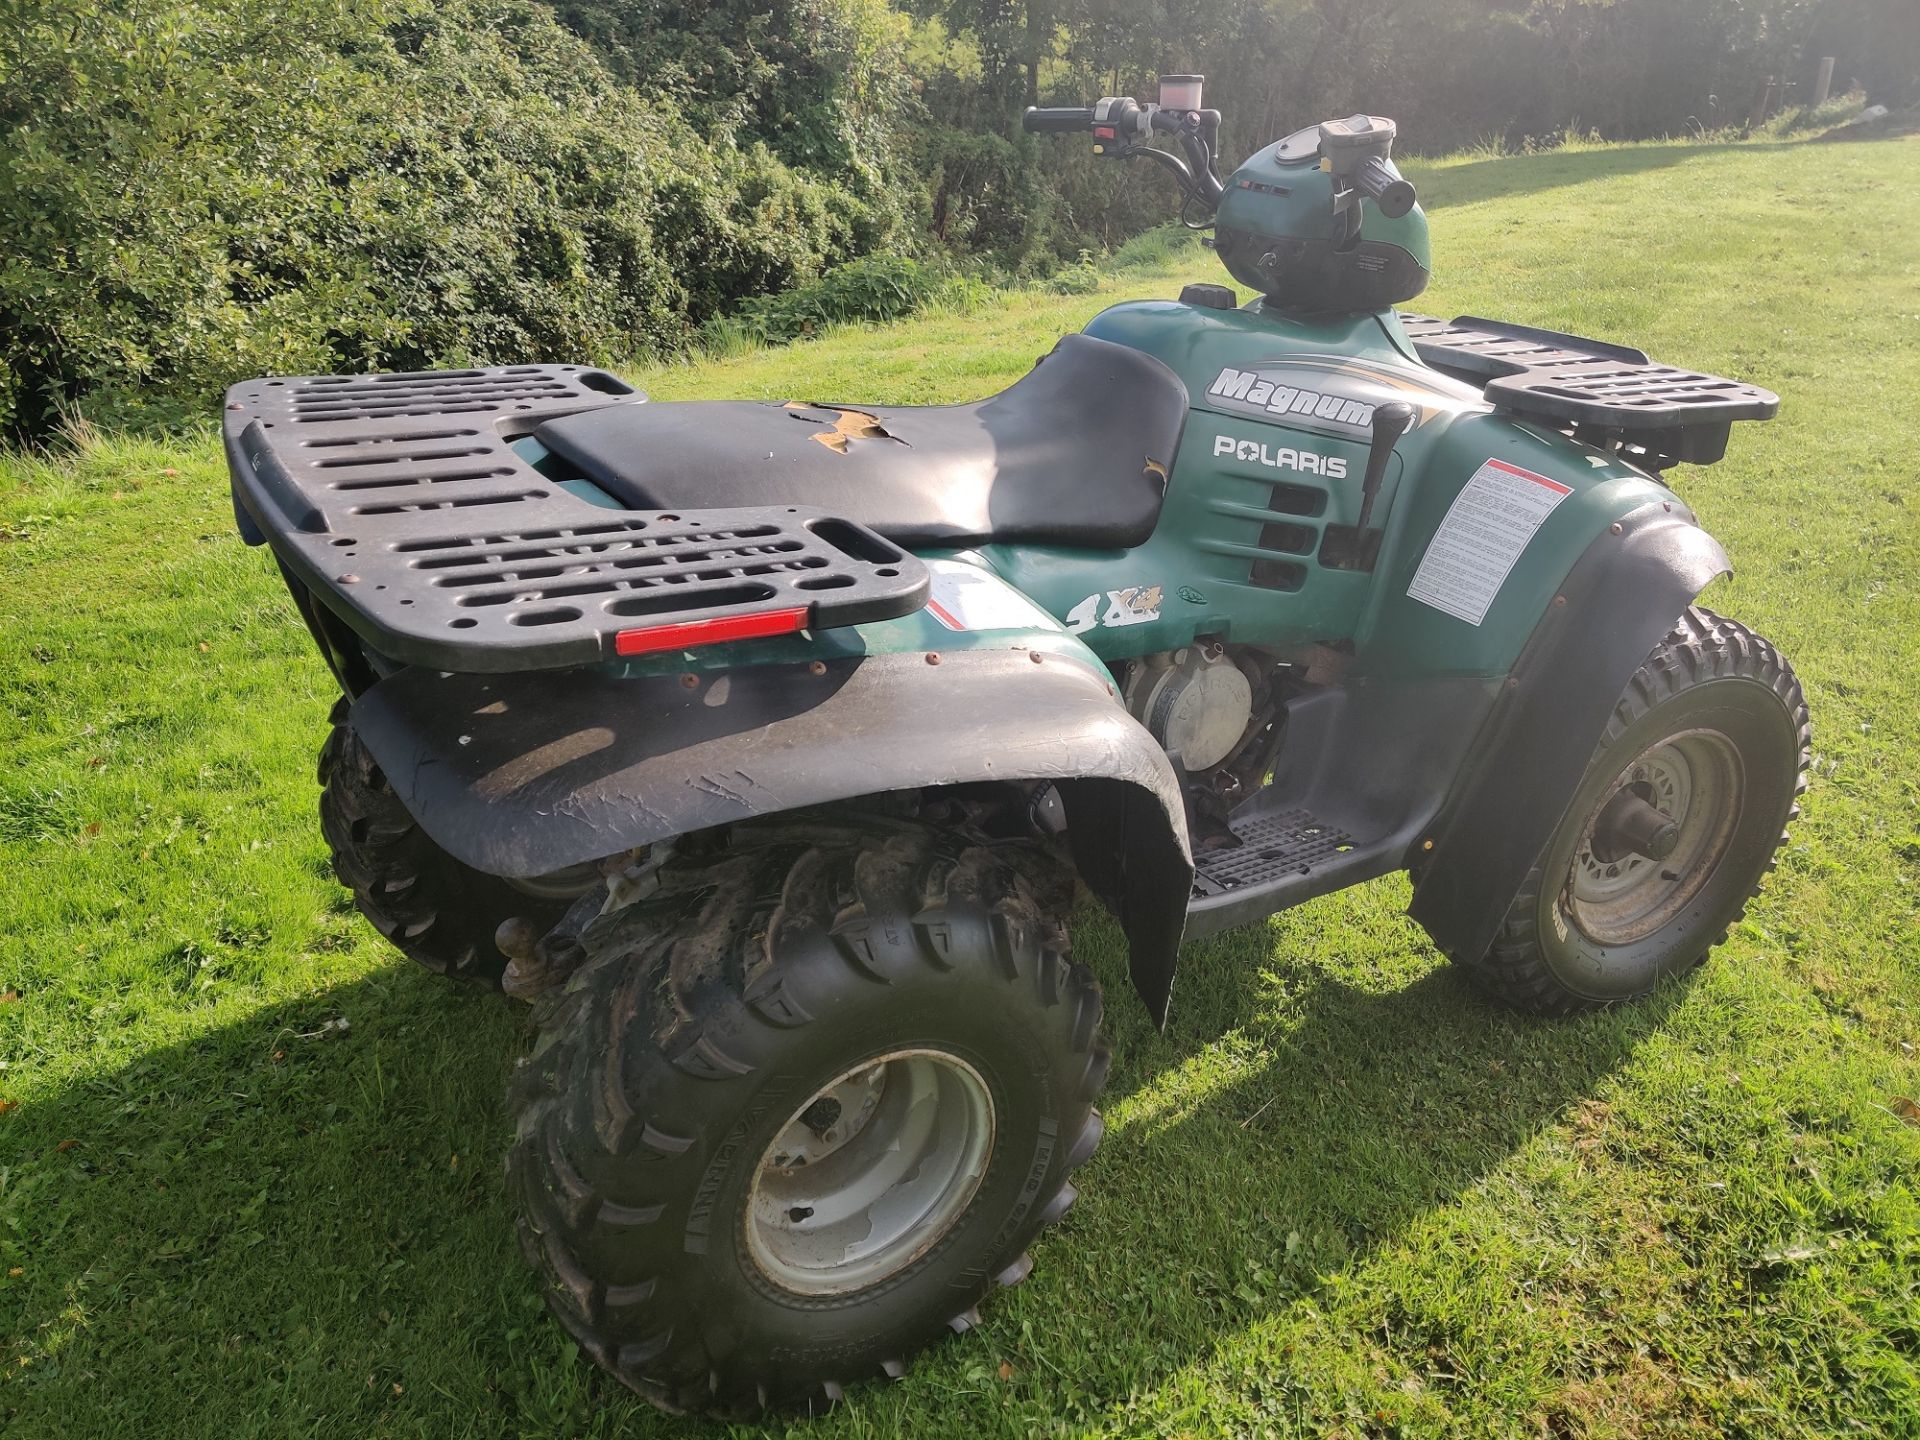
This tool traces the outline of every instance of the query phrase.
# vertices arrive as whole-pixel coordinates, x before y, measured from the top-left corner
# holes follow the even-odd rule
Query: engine
[[[1275,682],[1286,667],[1275,659],[1253,651],[1228,649],[1217,643],[1205,642],[1127,662],[1121,674],[1123,701],[1168,753],[1177,756],[1185,774],[1190,823],[1196,850],[1240,844],[1226,825],[1227,814],[1246,794],[1266,783],[1283,735],[1283,715],[1275,697],[1281,687]]]
[[[1189,773],[1205,773],[1230,757],[1248,728],[1253,712],[1253,683],[1221,647],[1194,645],[1172,652],[1164,652],[1130,663],[1125,682],[1125,704],[1167,751],[1178,755]]]

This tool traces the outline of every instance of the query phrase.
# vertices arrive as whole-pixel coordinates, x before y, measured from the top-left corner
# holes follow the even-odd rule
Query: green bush
[[[869,256],[831,269],[817,279],[784,292],[748,299],[733,316],[710,330],[711,348],[722,352],[737,345],[741,333],[762,344],[779,343],[810,335],[838,323],[887,321],[915,312],[955,290],[956,278],[942,266],[904,256]],[[964,291],[969,283],[961,279],[957,285]]]
[[[1208,258],[1203,254],[1200,232],[1176,224],[1159,226],[1134,236],[1114,250],[1109,263],[1111,268],[1117,270],[1163,269],[1177,262],[1206,263]]]
[[[836,176],[865,199],[896,193],[895,154],[902,119],[912,104],[904,49],[909,22],[885,0],[551,0],[562,23],[589,42],[619,80],[685,116],[698,132],[763,143],[788,164]]]
[[[0,24],[0,431],[44,438],[70,409],[125,422],[203,411],[223,385],[249,375],[568,358],[598,361],[685,344],[706,318],[750,295],[803,282],[894,237],[898,214],[843,185],[790,168],[763,146],[703,140],[670,110],[648,108],[614,82],[586,46],[531,0],[316,0],[295,8],[265,0],[42,0]]]
[[[1100,289],[1107,265],[1091,251],[1083,249],[1079,251],[1075,262],[1052,272],[1044,281],[1043,288],[1054,295],[1084,295],[1096,293]]]

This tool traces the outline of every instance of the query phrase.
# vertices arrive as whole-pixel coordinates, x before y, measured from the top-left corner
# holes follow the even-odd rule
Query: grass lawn
[[[1498,316],[1618,339],[1781,391],[1780,420],[1738,428],[1726,462],[1673,479],[1741,567],[1711,602],[1772,636],[1798,665],[1815,714],[1817,766],[1804,817],[1770,890],[1704,971],[1638,1007],[1557,1025],[1514,1018],[1474,1000],[1402,913],[1407,886],[1392,877],[1185,951],[1170,1030],[1156,1035],[1128,991],[1115,928],[1087,915],[1079,943],[1108,986],[1115,1052],[1106,1144],[1083,1177],[1081,1205],[1037,1247],[1034,1279],[988,1304],[984,1327],[798,1431],[810,1437],[1069,1434],[1920,1434],[1920,1129],[1892,1103],[1920,1082],[1920,141],[1844,145],[1646,146],[1458,163],[1415,171],[1433,207],[1440,272],[1420,308]],[[522,1011],[415,971],[358,920],[330,876],[314,816],[313,766],[331,687],[265,557],[235,539],[216,444],[106,439],[59,465],[0,459],[0,1428],[8,1436],[714,1435],[719,1427],[660,1418],[582,1361],[545,1317],[512,1243],[502,1183],[503,1078],[526,1040]],[[1178,273],[1128,272],[1100,296],[1045,297],[643,376],[656,394],[940,400],[989,392],[1112,299],[1213,276],[1197,251]]]

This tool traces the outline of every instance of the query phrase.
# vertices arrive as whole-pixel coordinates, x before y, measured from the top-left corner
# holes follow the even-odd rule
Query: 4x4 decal
[[[1088,596],[1069,610],[1064,618],[1068,632],[1079,633],[1095,627],[1123,627],[1159,619],[1164,587],[1156,585],[1132,587],[1096,593]]]

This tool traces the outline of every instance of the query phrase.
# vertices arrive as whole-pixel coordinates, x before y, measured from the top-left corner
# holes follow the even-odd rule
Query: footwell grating
[[[1230,827],[1243,843],[1239,847],[1208,852],[1196,857],[1195,893],[1205,897],[1237,889],[1269,883],[1290,874],[1305,874],[1354,848],[1352,838],[1340,830],[1317,820],[1309,811],[1298,809],[1231,819]]]

